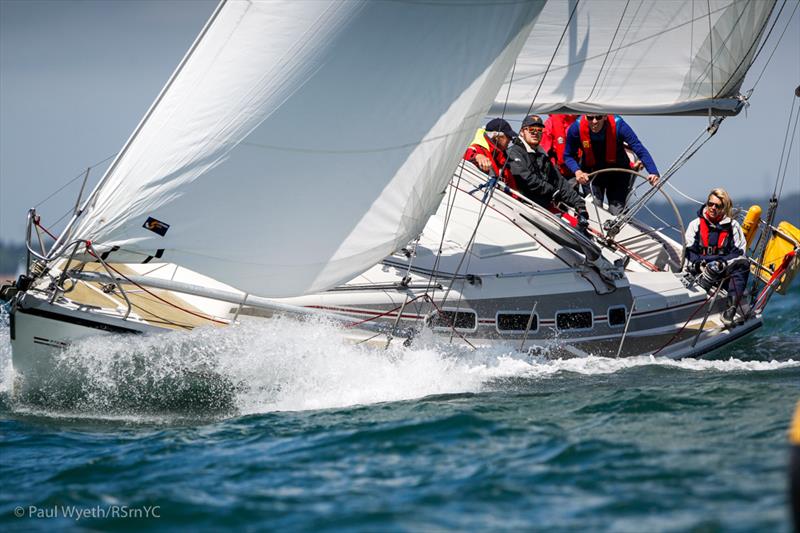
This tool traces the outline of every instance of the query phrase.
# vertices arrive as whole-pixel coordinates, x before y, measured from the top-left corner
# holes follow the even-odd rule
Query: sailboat
[[[701,355],[758,329],[771,294],[785,290],[798,266],[794,228],[773,225],[775,201],[765,217],[751,216],[753,281],[741,325],[726,327],[719,316],[725,305],[718,279],[696,279],[682,272],[686,243],[662,227],[650,227],[635,216],[656,193],[671,201],[663,185],[696,150],[692,145],[652,189],[648,187],[617,216],[600,205],[592,206],[586,234],[459,158],[486,115],[541,113],[699,114],[709,116],[706,138],[747,103],[740,90],[776,3],[720,0],[704,2],[595,1],[494,3],[490,2],[260,2],[223,0],[111,165],[49,249],[33,241],[47,227],[34,210],[28,211],[28,271],[0,294],[9,304],[14,369],[25,379],[51,370],[54,355],[79,339],[107,334],[159,334],[199,327],[218,327],[285,314],[326,317],[357,342],[410,344],[423,328],[449,341],[475,347],[493,345],[555,357],[661,355],[674,358]],[[678,209],[673,228],[684,229]]]

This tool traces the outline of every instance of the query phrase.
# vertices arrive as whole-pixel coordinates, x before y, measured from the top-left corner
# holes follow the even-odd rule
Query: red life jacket
[[[507,158],[505,153],[499,148],[484,134],[480,143],[473,142],[467,149],[463,157],[463,159],[474,163],[475,155],[480,154],[489,158],[495,176],[497,176],[511,188],[517,190],[516,182],[508,166],[506,166],[502,176],[500,176],[500,170],[505,164]]]
[[[566,165],[564,161],[565,142],[568,128],[576,119],[577,115],[561,114],[551,114],[545,122],[545,128],[540,145],[544,151],[551,155],[555,152],[555,156],[551,158],[554,165],[556,165],[562,175],[566,177],[572,177],[573,173]]]
[[[710,229],[707,220],[701,215],[699,229],[702,248],[701,255],[718,255],[723,249],[729,233],[727,230],[720,230],[716,244],[712,246],[709,245],[709,233]]]
[[[593,152],[590,134],[589,122],[585,115],[579,119],[579,128],[581,145],[583,152],[583,162],[587,168],[594,169],[596,165],[596,159]],[[608,115],[605,128],[606,130],[606,155],[605,159],[606,163],[611,164],[616,163],[617,144],[616,123],[616,119],[614,115]]]

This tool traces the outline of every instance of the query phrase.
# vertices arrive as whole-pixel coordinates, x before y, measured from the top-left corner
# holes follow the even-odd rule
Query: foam
[[[48,410],[47,401],[53,402],[52,409],[119,417],[129,412],[153,415],[163,411],[194,410],[205,413],[247,414],[277,411],[321,409],[406,400],[441,394],[476,393],[494,389],[499,378],[547,379],[567,373],[586,375],[609,374],[637,367],[659,366],[694,372],[758,372],[800,367],[800,361],[766,361],[671,359],[647,356],[618,359],[592,356],[570,359],[556,359],[517,353],[507,346],[473,350],[452,345],[431,336],[422,336],[412,349],[394,345],[386,350],[351,344],[336,326],[323,322],[310,322],[282,318],[246,323],[226,328],[208,328],[150,336],[99,336],[76,343],[59,356],[57,379],[46,382],[39,398],[46,401],[33,409],[38,414]],[[14,378],[7,327],[0,324],[0,393],[10,396]],[[31,409],[20,403],[18,409]]]

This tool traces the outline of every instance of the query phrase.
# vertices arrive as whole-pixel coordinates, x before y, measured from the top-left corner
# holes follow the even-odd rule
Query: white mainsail
[[[545,1],[497,3],[476,0],[408,2],[344,2],[223,0],[186,57],[96,189],[70,237],[91,240],[100,251],[114,250],[110,260],[156,257],[186,267],[253,294],[270,297],[291,296],[324,290],[370,267],[417,235],[442,199],[441,194],[465,145],[480,123],[521,48]]]
[[[775,4],[775,0],[627,0],[566,0],[548,3],[539,17],[509,77],[501,88],[491,111],[521,114],[529,111],[543,113],[706,114],[711,109],[713,114],[737,113],[741,105],[739,93],[744,76],[751,64],[764,27]]]

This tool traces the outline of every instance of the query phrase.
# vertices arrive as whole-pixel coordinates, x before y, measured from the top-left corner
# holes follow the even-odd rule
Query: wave
[[[101,418],[135,414],[190,413],[201,416],[228,416],[270,412],[324,409],[416,399],[430,395],[476,393],[497,390],[505,379],[540,381],[554,376],[611,374],[640,367],[659,367],[691,372],[758,372],[800,367],[800,361],[784,360],[753,361],[733,358],[713,360],[697,359],[674,360],[649,356],[618,359],[592,356],[569,359],[551,359],[544,355],[526,355],[501,347],[473,350],[449,345],[433,337],[421,337],[412,349],[394,345],[385,350],[350,343],[336,326],[320,321],[313,322],[281,318],[265,321],[253,321],[226,328],[202,328],[192,331],[149,336],[99,336],[75,343],[59,355],[50,373],[40,379],[16,384],[6,326],[0,325],[0,369],[0,393],[13,410],[94,414]]]

